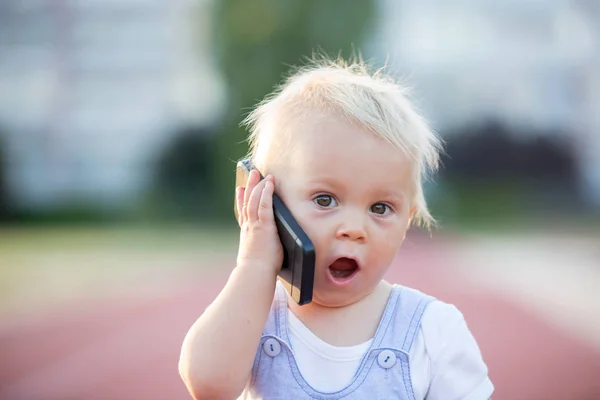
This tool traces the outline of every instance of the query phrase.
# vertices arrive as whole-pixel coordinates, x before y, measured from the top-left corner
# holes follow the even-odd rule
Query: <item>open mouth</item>
[[[331,276],[335,281],[342,282],[346,281],[350,279],[355,275],[358,270],[358,265],[356,261],[352,259],[343,257],[336,260],[329,266],[329,272]]]

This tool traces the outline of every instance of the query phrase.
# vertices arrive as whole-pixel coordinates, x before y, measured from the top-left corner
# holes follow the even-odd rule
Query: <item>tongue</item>
[[[329,268],[331,273],[333,277],[338,278],[345,278],[351,276],[357,267],[356,262],[353,260],[345,258],[340,258],[333,263]]]
[[[331,275],[336,278],[346,278],[352,275],[354,271],[355,270],[340,270],[330,269]]]

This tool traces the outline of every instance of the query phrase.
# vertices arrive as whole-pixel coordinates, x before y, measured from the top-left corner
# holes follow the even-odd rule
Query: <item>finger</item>
[[[248,219],[248,202],[254,188],[260,180],[260,176],[256,170],[251,170],[248,178],[244,192],[244,197],[242,211],[243,209],[244,219],[246,222]]]
[[[238,222],[240,226],[243,224],[244,218],[243,210],[244,192],[244,188],[242,187],[236,187],[236,202],[237,216]]]
[[[267,181],[263,180],[256,185],[253,190],[248,201],[247,211],[248,221],[253,222],[258,221],[258,210],[262,192]]]
[[[274,187],[273,178],[269,176],[265,179],[266,181],[264,188],[262,191],[260,201],[258,212],[258,219],[265,222],[274,221],[273,208],[273,201]]]
[[[247,181],[245,190],[244,203],[247,203],[254,188],[257,184],[258,183],[260,178],[257,171],[255,170],[251,170]]]

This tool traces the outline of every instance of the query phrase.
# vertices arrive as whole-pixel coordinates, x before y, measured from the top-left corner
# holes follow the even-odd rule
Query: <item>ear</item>
[[[409,217],[407,223],[407,229],[409,229],[412,224],[412,221],[417,209],[415,205],[414,207],[411,208],[409,212]]]

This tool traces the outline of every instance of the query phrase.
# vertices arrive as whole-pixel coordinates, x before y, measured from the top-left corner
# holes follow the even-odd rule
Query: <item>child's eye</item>
[[[384,215],[391,211],[391,209],[387,204],[381,203],[375,203],[377,204],[372,205],[370,211],[376,214],[383,215]]]
[[[328,195],[318,195],[314,200],[315,203],[321,207],[328,208],[328,207],[332,207],[336,205],[336,201],[335,200],[332,196]]]

